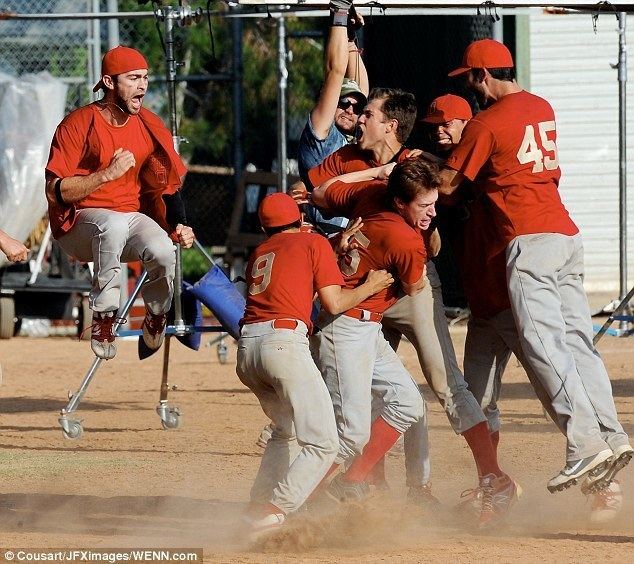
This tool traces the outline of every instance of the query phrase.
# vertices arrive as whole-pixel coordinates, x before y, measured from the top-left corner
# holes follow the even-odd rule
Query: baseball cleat
[[[370,490],[369,486],[366,481],[355,483],[346,481],[343,474],[339,474],[333,479],[325,490],[328,496],[340,502],[353,501],[361,501],[368,497]]]
[[[247,529],[246,534],[249,542],[253,543],[260,540],[267,535],[281,528],[285,522],[286,518],[285,513],[271,513],[261,518],[245,517],[244,519]]]
[[[161,347],[165,334],[167,319],[167,313],[155,315],[146,307],[146,312],[142,327],[143,333],[143,339],[148,348],[155,350]]]
[[[594,475],[589,475],[581,485],[581,492],[586,495],[604,490],[605,488],[609,487],[616,474],[628,464],[634,455],[634,450],[631,445],[628,444],[619,446],[613,453],[611,463],[604,471]]]
[[[116,319],[115,312],[112,311],[108,312],[93,312],[93,317],[91,331],[91,349],[98,358],[108,360],[113,358],[116,354],[115,335],[113,330],[113,326]]]
[[[477,517],[481,510],[483,492],[479,486],[475,488],[464,490],[461,494],[461,501],[454,507],[454,511],[456,514]]]
[[[484,529],[496,524],[505,518],[514,502],[518,500],[522,494],[522,490],[519,485],[506,475],[498,477],[492,474],[488,474],[480,479],[479,489],[481,492],[481,500],[480,512],[478,518],[478,528]]]
[[[598,524],[606,523],[615,519],[622,509],[623,501],[623,495],[621,487],[618,481],[614,480],[607,487],[592,494],[592,504],[590,516],[590,522]]]
[[[427,483],[419,486],[410,486],[408,490],[407,501],[410,505],[414,505],[426,510],[429,509],[436,509],[440,507],[441,503],[431,492],[431,483]]]
[[[564,468],[548,482],[547,489],[552,493],[566,489],[578,483],[580,478],[586,475],[595,476],[603,472],[609,467],[612,462],[613,453],[611,449],[605,449],[596,454],[576,461],[569,461]]]

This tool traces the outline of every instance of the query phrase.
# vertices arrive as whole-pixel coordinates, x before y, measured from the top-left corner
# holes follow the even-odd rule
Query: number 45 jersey
[[[519,235],[541,233],[560,233],[566,235],[575,235],[578,230],[561,201],[558,189],[561,172],[559,166],[556,142],[556,127],[553,109],[547,101],[526,91],[506,95],[470,120],[463,132],[461,140],[446,162],[447,166],[461,173],[473,182],[476,193],[482,192],[491,200],[494,219],[503,234],[506,244]]]

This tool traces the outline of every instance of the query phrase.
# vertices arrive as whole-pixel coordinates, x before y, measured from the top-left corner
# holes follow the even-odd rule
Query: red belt
[[[273,328],[278,329],[288,329],[295,330],[298,326],[298,321],[293,319],[275,319],[272,324]]]
[[[381,322],[383,316],[381,314],[358,308],[352,308],[352,309],[345,311],[343,315],[362,321],[369,321],[379,323]]]

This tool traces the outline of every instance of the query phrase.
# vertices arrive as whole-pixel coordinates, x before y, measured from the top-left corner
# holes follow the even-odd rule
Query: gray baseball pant
[[[442,405],[455,432],[459,434],[486,420],[479,403],[468,388],[457,362],[446,319],[442,297],[441,283],[433,262],[428,262],[427,267],[427,282],[422,291],[414,296],[405,295],[386,311],[382,320],[383,332],[392,347],[396,350],[403,334],[415,347],[423,374],[430,387]],[[405,435],[405,459],[407,482],[409,486],[425,485],[430,479],[429,445],[426,421],[421,421],[411,426]]]
[[[340,445],[336,462],[340,464],[362,452],[370,437],[372,418],[372,398],[378,398],[382,409],[379,415],[391,426],[403,434],[412,424],[425,417],[425,405],[416,383],[384,337],[379,323],[359,320],[343,315],[333,317],[322,310],[317,322],[321,330],[310,339],[314,357],[325,381],[333,403]]]
[[[567,441],[566,455],[568,462],[589,457],[609,447],[613,449],[628,443],[628,438],[619,422],[614,403],[610,381],[602,359],[592,343],[592,324],[586,295],[583,286],[583,249],[581,235],[569,236],[553,233],[517,236],[507,247],[507,276],[511,306],[526,362],[541,382],[549,397],[560,427],[565,429]]]
[[[175,270],[175,258],[174,245],[164,230],[152,219],[144,214],[136,212],[127,213],[98,208],[86,208],[77,211],[77,219],[70,231],[58,239],[60,246],[70,255],[81,261],[94,262],[94,272],[91,291],[89,299],[91,310],[99,312],[117,311],[120,303],[121,263],[141,260],[149,275],[142,289],[142,295],[146,304],[154,314],[163,314],[170,308],[173,292],[173,282]]]
[[[339,444],[333,409],[329,393],[310,353],[306,325],[299,321],[296,329],[275,329],[271,321],[244,325],[238,347],[236,371],[241,381],[252,390],[257,397],[265,413],[274,423],[271,439],[267,443],[257,476],[251,490],[251,501],[258,503],[270,502],[286,513],[294,512],[300,507],[323,478],[334,461]]]

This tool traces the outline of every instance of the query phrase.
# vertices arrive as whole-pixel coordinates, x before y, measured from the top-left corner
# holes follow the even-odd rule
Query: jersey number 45
[[[517,158],[520,164],[533,163],[532,173],[539,173],[545,170],[555,170],[559,165],[555,140],[548,137],[548,133],[556,130],[555,121],[545,121],[537,124],[537,128],[539,133],[539,142],[537,141],[535,133],[535,128],[532,124],[526,126],[523,140],[517,154]],[[545,155],[544,152],[551,153]]]

